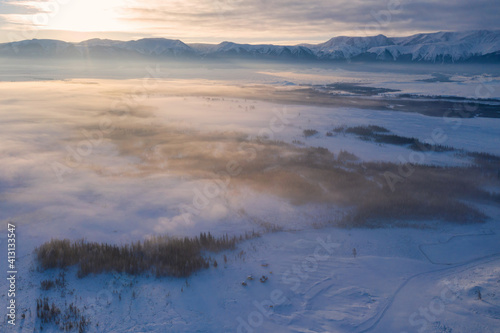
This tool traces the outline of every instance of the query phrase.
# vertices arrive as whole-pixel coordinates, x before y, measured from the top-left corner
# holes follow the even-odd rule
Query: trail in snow
[[[405,287],[411,282],[417,278],[422,276],[431,275],[454,270],[465,267],[462,271],[468,270],[483,264],[498,260],[500,259],[500,252],[489,255],[457,264],[449,263],[436,263],[422,250],[422,246],[428,245],[430,244],[420,244],[419,249],[421,252],[429,262],[435,265],[441,265],[452,266],[435,270],[419,273],[412,276],[403,282],[389,299],[389,301],[385,307],[376,316],[371,318],[358,326],[358,332],[360,333],[373,331],[386,315],[393,304],[396,298]],[[440,244],[448,243],[454,239],[463,237],[497,235],[494,231],[490,229],[490,233],[465,235],[455,235],[451,237],[444,243],[435,243]]]

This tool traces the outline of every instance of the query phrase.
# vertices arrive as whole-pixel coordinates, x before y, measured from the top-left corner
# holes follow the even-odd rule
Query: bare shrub
[[[43,280],[42,282],[41,280],[40,287],[41,289],[46,291],[52,289],[55,285],[55,283],[51,280]]]
[[[37,317],[41,324],[41,329],[47,325],[54,324],[58,326],[61,331],[69,332],[72,331],[77,331],[81,333],[85,332],[91,321],[83,315],[80,310],[72,303],[62,311],[53,301],[51,306],[49,300],[46,296],[45,298],[38,298],[36,301]]]

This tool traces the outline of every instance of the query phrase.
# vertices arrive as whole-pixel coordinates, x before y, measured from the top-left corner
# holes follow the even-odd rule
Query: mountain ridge
[[[137,40],[123,41],[96,38],[74,43],[51,39],[36,39],[0,44],[0,57],[33,58],[41,57],[70,58],[88,57],[99,58],[142,58],[146,57],[203,58],[238,58],[337,61],[355,61],[360,60],[387,61],[434,62],[461,62],[486,60],[500,63],[500,30],[476,30],[474,31],[424,33],[403,37],[390,37],[380,34],[375,36],[361,37],[337,36],[323,43],[315,44],[284,45],[262,44],[241,44],[228,41],[217,44],[185,43],[177,39],[155,38],[145,38]]]

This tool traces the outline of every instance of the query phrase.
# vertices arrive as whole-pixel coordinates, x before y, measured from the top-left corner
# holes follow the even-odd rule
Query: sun
[[[120,19],[119,10],[125,4],[126,0],[56,0],[51,2],[38,2],[38,5],[45,14],[38,14],[34,19],[41,29],[87,32],[108,31],[123,31],[131,28],[125,21]]]

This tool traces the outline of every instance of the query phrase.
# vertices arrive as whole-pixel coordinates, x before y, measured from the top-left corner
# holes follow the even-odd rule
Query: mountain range
[[[500,31],[479,30],[479,31],[426,33],[403,37],[388,37],[381,35],[366,37],[335,37],[324,43],[318,44],[304,44],[292,46],[239,44],[231,42],[223,42],[219,44],[187,44],[179,40],[160,38],[148,38],[130,41],[122,41],[103,39],[93,39],[77,43],[72,43],[56,40],[36,39],[0,44],[0,57],[31,58],[96,58],[115,59],[158,58],[207,59],[228,58],[337,61],[394,61],[417,62],[500,62]]]

